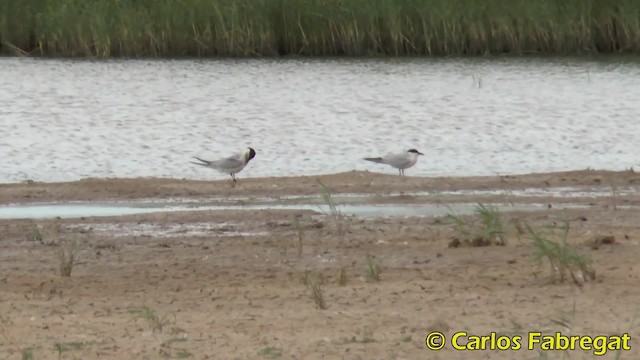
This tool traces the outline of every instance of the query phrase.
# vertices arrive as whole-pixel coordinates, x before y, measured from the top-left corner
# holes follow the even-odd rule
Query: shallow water
[[[192,204],[183,206],[169,205],[158,202],[152,205],[147,202],[140,203],[90,203],[14,205],[0,206],[0,219],[43,219],[59,217],[64,218],[97,217],[166,212],[197,211],[226,210],[311,210],[320,213],[329,213],[329,209],[326,205],[306,204],[264,204],[242,205],[198,205]],[[477,204],[456,203],[456,204],[358,204],[340,205],[336,207],[342,214],[365,218],[388,217],[437,216],[444,216],[450,213],[461,215],[471,214],[475,211]],[[528,211],[543,210],[547,208],[546,204],[494,204],[500,212],[517,211]],[[585,207],[580,205],[570,204],[560,204],[555,206],[555,209]]]
[[[567,199],[576,198],[608,198],[612,196],[612,188],[608,186],[564,186],[560,187],[512,189],[472,189],[437,191],[417,191],[389,192],[384,194],[358,193],[340,193],[332,195],[332,199],[339,204],[353,204],[377,202],[392,203],[397,202],[434,202],[451,201],[451,199],[478,199],[478,197],[551,197]],[[318,194],[312,195],[286,195],[273,197],[267,196],[240,196],[182,197],[145,198],[137,199],[136,203],[142,206],[172,205],[199,206],[210,204],[221,205],[239,205],[247,203],[256,204],[323,204],[324,200]],[[635,186],[615,188],[616,196],[624,196],[637,194],[639,188]],[[84,202],[75,202],[83,205]]]
[[[637,59],[606,57],[591,61],[568,58],[542,59],[493,58],[463,59],[271,60],[169,60],[83,61],[0,58],[0,156],[3,160],[0,182],[14,182],[26,180],[60,181],[91,177],[129,177],[152,176],[221,180],[227,176],[186,163],[191,156],[218,157],[252,145],[259,155],[238,177],[304,175],[366,169],[394,173],[393,169],[365,162],[361,158],[410,147],[418,148],[427,154],[407,175],[485,175],[593,168],[619,170],[639,164],[640,143],[633,137],[640,133],[640,63]]]

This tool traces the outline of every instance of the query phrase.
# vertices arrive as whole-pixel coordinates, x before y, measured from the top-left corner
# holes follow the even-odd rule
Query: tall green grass
[[[0,54],[100,57],[265,56],[292,54],[316,56],[327,55],[477,55],[502,53],[523,54],[537,53],[556,54],[571,54],[601,52],[640,52],[640,1],[633,0],[66,0],[0,0]]]

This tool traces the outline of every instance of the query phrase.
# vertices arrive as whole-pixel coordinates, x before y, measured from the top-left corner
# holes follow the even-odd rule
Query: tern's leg
[[[231,176],[234,183],[237,181],[235,175],[232,173],[230,173]]]

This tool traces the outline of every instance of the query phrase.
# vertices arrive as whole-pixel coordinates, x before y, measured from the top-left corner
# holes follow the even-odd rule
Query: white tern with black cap
[[[417,163],[418,155],[424,155],[424,154],[415,149],[410,149],[401,153],[390,153],[381,157],[364,158],[364,160],[389,165],[399,170],[399,175],[404,175],[404,170],[413,166]]]
[[[193,157],[201,162],[199,163],[190,161],[190,163],[211,168],[230,175],[233,181],[236,182],[236,174],[246,167],[250,160],[254,158],[256,154],[255,150],[249,146],[244,152],[217,160],[205,160],[197,157]]]

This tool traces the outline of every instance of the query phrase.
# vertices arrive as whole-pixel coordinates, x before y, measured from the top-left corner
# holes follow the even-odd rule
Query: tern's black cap
[[[248,146],[249,154],[249,155],[246,161],[247,161],[247,162],[255,157],[256,153],[256,152],[253,148],[249,147]]]

